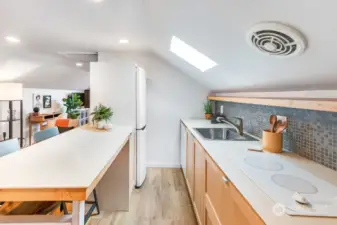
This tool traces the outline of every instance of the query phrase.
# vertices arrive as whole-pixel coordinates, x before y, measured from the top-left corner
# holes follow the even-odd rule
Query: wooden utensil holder
[[[266,151],[273,153],[281,153],[283,150],[283,137],[282,133],[274,133],[269,131],[271,130],[264,130],[263,133],[263,150]]]

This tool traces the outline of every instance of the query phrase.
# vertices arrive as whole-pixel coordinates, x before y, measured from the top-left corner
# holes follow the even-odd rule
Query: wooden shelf
[[[208,96],[208,100],[219,101],[228,102],[241,103],[259,105],[282,107],[290,108],[303,109],[322,111],[333,112],[337,112],[337,100],[327,99],[280,99],[258,98],[236,97],[214,96]]]

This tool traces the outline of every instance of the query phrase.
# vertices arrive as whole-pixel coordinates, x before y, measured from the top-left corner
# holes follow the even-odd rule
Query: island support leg
[[[72,204],[72,225],[84,225],[85,217],[85,201],[73,201]]]

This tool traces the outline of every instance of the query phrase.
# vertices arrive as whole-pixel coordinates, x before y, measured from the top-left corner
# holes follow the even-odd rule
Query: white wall
[[[96,62],[91,64],[90,81],[90,89],[91,91],[90,98],[91,110],[100,103],[113,108],[114,115],[111,121],[113,124],[128,125],[134,126],[136,122],[136,102],[135,95],[136,97],[135,68],[133,62],[128,62],[116,59],[113,63]]]
[[[29,131],[28,122],[28,118],[29,114],[33,111],[33,94],[35,93],[43,95],[52,95],[52,109],[43,109],[42,107],[40,113],[45,113],[60,112],[63,106],[62,99],[66,97],[70,94],[76,92],[80,92],[82,91],[64,90],[45,89],[27,88],[23,88],[23,105],[24,127],[24,137],[28,139],[28,129]],[[8,103],[1,103],[0,108],[0,120],[6,120],[8,113],[7,114],[8,107]],[[15,138],[20,136],[20,126],[19,122],[14,122],[14,134]],[[0,132],[1,136],[0,139],[2,139],[2,132],[7,132],[7,138],[8,136],[8,128],[7,124],[0,124]],[[14,103],[14,108],[16,112],[18,119],[20,115],[20,107],[18,103]]]
[[[203,107],[202,103],[206,100],[209,90],[175,68],[157,56],[151,53],[99,53],[99,62],[108,62],[112,63],[116,60],[125,62],[132,62],[136,63],[145,69],[149,78],[148,83],[148,121],[147,125],[148,131],[147,156],[147,162],[149,166],[164,167],[175,167],[179,166],[180,136],[180,119],[190,117],[203,117]],[[102,100],[109,100],[109,91],[118,81],[111,76],[102,78],[104,85],[97,87],[91,86],[91,92],[92,100],[96,98],[96,102]],[[117,97],[123,100],[123,95]],[[90,77],[91,82],[96,78]],[[101,96],[101,99],[97,99],[97,96]],[[114,117],[119,117],[116,113]]]

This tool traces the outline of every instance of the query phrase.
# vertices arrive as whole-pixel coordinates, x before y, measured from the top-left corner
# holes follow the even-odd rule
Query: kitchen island
[[[52,224],[69,224],[84,225],[85,203],[94,189],[96,189],[99,203],[101,210],[110,212],[117,211],[129,211],[130,197],[133,185],[132,172],[132,141],[130,141],[133,127],[125,126],[115,126],[109,131],[99,131],[89,126],[85,126],[67,132],[4,157],[0,158],[0,201],[72,201],[72,214],[63,216],[40,216],[36,215],[28,216],[0,216],[0,223]]]

